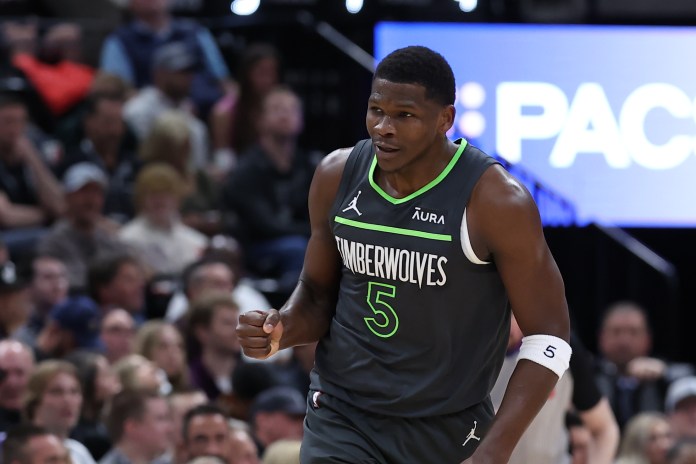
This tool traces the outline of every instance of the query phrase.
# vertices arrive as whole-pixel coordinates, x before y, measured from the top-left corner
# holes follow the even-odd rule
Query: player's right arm
[[[308,199],[311,228],[311,234],[305,256],[304,266],[296,288],[284,306],[279,310],[251,311],[240,315],[237,331],[240,343],[246,355],[253,358],[264,359],[270,356],[280,349],[316,342],[327,332],[335,310],[339,284],[341,260],[331,228],[330,211],[336,197],[345,164],[352,148],[335,150],[322,160],[313,177]]]

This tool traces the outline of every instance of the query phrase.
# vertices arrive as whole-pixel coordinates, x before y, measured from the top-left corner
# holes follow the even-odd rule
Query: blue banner
[[[456,121],[451,136],[463,136],[485,151],[502,157],[518,166],[574,204],[580,224],[591,221],[629,227],[696,227],[696,69],[696,28],[676,27],[546,25],[511,25],[456,23],[379,23],[375,30],[375,55],[378,60],[393,50],[409,45],[424,45],[441,53],[453,67],[457,82]]]

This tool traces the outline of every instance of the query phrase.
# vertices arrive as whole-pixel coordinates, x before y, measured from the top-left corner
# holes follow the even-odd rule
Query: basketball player
[[[538,211],[528,192],[491,158],[462,140],[451,142],[445,135],[454,123],[455,80],[451,68],[442,56],[424,47],[409,47],[392,52],[376,68],[365,121],[371,138],[328,155],[316,171],[309,197],[312,231],[302,275],[293,294],[280,310],[255,311],[241,315],[237,331],[246,355],[263,359],[283,348],[319,341],[311,383],[301,457],[302,464],[353,463],[506,463],[521,434],[544,403],[555,383],[567,368],[570,356],[568,315],[561,276],[544,240]],[[489,394],[505,355],[512,309],[525,335],[519,361],[495,420]]]

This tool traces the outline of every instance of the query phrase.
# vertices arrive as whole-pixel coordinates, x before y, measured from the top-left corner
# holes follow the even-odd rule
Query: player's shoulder
[[[340,178],[342,174],[353,147],[349,147],[345,148],[340,148],[331,152],[322,159],[318,166],[316,175],[322,178]]]
[[[536,209],[536,206],[530,193],[523,184],[499,164],[493,164],[482,174],[473,191],[471,200],[472,206],[490,211],[507,212],[511,213],[515,211],[523,212],[530,209]]]

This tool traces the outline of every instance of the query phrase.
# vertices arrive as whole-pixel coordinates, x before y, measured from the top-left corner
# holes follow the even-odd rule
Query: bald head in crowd
[[[28,381],[34,368],[35,362],[33,354],[29,347],[17,341],[11,340],[2,340],[0,343],[0,371],[4,375],[0,384],[0,408],[15,411],[21,410],[23,398],[27,388]]]

